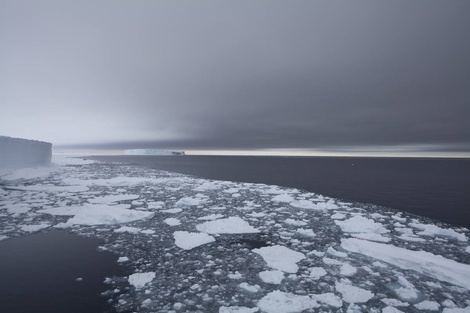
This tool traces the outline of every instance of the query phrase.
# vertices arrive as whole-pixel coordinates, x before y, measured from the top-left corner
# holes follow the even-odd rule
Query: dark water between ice
[[[94,159],[133,163],[153,168],[193,175],[211,179],[271,184],[298,188],[328,196],[356,202],[370,203],[409,212],[441,221],[470,228],[470,159],[391,158],[307,157],[254,157],[232,156],[99,156]]]
[[[123,270],[116,262],[117,257],[107,252],[97,252],[98,240],[83,238],[63,231],[55,230],[27,236],[0,241],[0,312],[43,313],[92,313],[115,312],[112,307],[107,304],[106,299],[100,295],[107,287],[103,282],[106,276],[121,275]],[[81,281],[75,281],[80,277],[84,279]]]

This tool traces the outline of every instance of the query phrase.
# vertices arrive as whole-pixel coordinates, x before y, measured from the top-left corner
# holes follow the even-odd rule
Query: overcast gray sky
[[[132,0],[94,1],[0,0],[0,135],[51,141],[56,146],[71,146],[87,148],[248,149],[381,149],[406,147],[412,150],[453,151],[470,152],[470,1],[372,1],[156,1]]]

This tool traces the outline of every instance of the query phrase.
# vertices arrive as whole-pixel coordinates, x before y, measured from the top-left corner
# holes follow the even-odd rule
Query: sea
[[[102,161],[121,162],[143,168],[149,168],[191,175],[207,179],[266,184],[295,188],[339,199],[345,202],[355,203],[362,208],[370,207],[375,212],[382,207],[426,217],[437,222],[470,228],[470,159],[418,158],[361,158],[339,157],[278,157],[244,156],[95,156],[90,158]],[[48,313],[61,312],[117,312],[100,293],[110,288],[103,284],[103,277],[124,277],[131,273],[129,268],[116,262],[117,256],[106,251],[96,250],[102,243],[96,239],[80,237],[62,230],[51,230],[0,241],[0,275],[2,282],[0,289],[0,312]]]
[[[470,159],[460,158],[410,158],[334,157],[289,157],[267,156],[94,156],[98,160],[129,163],[146,167],[196,176],[208,179],[267,184],[296,188],[351,202],[366,203],[406,212],[430,218],[437,221],[470,228]]]

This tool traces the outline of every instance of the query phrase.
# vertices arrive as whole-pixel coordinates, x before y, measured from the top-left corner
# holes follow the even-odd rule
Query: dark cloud
[[[96,2],[40,1],[4,1],[0,9],[0,99],[4,113],[0,119],[0,133],[16,136],[37,137],[65,146],[108,148],[134,148],[151,147],[190,149],[340,149],[344,147],[365,147],[404,146],[427,147],[431,150],[470,151],[470,25],[468,1],[398,1],[390,2],[356,1],[315,2],[311,1],[106,1]]]

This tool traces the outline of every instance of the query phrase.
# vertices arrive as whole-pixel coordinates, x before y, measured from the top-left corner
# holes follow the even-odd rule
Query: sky
[[[470,1],[399,0],[395,1],[264,1],[250,0],[228,1],[196,1],[106,0],[98,1],[0,0],[0,135],[49,141],[59,148],[92,149],[124,149],[147,148],[205,151],[283,151],[298,153],[316,151],[345,153],[358,151],[363,153],[414,152],[470,154]]]

